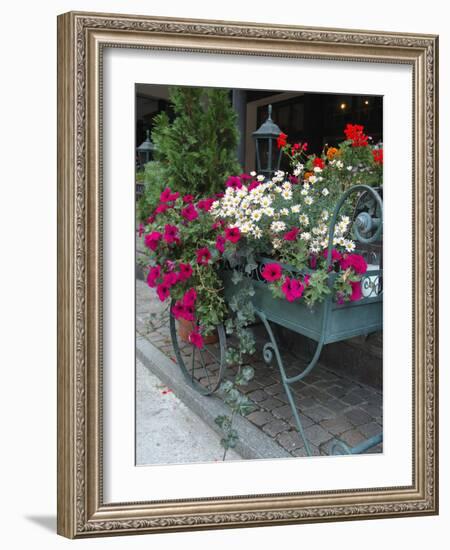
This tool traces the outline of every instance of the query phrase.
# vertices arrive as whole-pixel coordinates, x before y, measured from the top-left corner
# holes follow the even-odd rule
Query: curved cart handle
[[[379,194],[371,186],[360,184],[352,187],[345,191],[336,205],[330,224],[329,231],[327,255],[327,269],[331,265],[332,261],[333,238],[334,238],[335,227],[339,212],[341,208],[350,195],[358,191],[366,191],[374,197],[380,209],[381,218],[372,218],[368,213],[361,213],[355,221],[357,227],[356,236],[358,241],[364,244],[368,244],[376,241],[381,233],[383,224],[383,203]],[[361,235],[360,231],[364,232],[373,228],[373,226],[377,228],[374,235],[370,238],[366,238]],[[367,214],[362,216],[361,214]]]

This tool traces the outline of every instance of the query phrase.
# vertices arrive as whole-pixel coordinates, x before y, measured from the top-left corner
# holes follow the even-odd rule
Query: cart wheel
[[[226,337],[224,328],[222,324],[217,326],[217,331],[218,341],[215,343],[205,343],[201,350],[190,343],[183,341],[178,333],[175,319],[171,313],[170,318],[170,329],[172,342],[178,364],[188,383],[200,393],[204,395],[210,395],[218,389],[221,383],[226,367],[225,357],[226,347]]]

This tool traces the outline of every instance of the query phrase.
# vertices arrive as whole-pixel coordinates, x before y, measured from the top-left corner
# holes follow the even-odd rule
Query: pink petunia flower
[[[290,277],[286,276],[283,284],[281,288],[286,298],[289,302],[293,302],[297,299],[301,298],[304,290],[304,285],[299,281],[295,279],[291,279]]]
[[[208,265],[209,261],[211,258],[211,254],[208,248],[207,247],[203,247],[203,248],[197,250],[196,253],[197,259],[197,263],[200,265]]]
[[[160,202],[165,203],[174,201],[179,197],[179,193],[178,192],[172,193],[172,192],[169,187],[166,187],[160,196]]]
[[[194,196],[192,194],[188,194],[183,197],[183,202],[186,203],[192,203],[194,200]]]
[[[202,199],[197,203],[197,207],[205,212],[209,212],[213,203],[214,203],[214,199],[208,198],[206,199]]]
[[[359,281],[355,282],[350,282],[352,288],[352,292],[350,297],[350,301],[357,301],[361,299],[362,295],[361,282]]]
[[[159,265],[158,265],[151,268],[150,268],[149,272],[147,276],[147,283],[150,288],[155,288],[157,279],[161,276],[161,269]]]
[[[178,281],[178,277],[176,273],[172,271],[173,272],[166,273],[163,278],[163,284],[167,285],[167,286],[171,287],[177,283]]]
[[[317,255],[315,254],[311,254],[309,258],[309,264],[311,269],[316,269],[317,265]]]
[[[164,212],[170,208],[168,204],[166,203],[162,203],[155,209],[154,214],[155,215],[156,215]]]
[[[197,298],[197,293],[195,289],[191,288],[184,294],[183,299],[183,304],[186,306],[194,306]]]
[[[184,304],[183,305],[184,309],[183,314],[183,318],[187,321],[194,321],[195,319],[195,308],[196,307]]]
[[[367,270],[367,264],[365,260],[361,255],[357,254],[347,254],[341,259],[340,264],[341,267],[344,271],[350,267],[358,274],[364,274]]]
[[[225,239],[233,243],[237,243],[240,239],[241,236],[240,231],[238,227],[229,227],[225,229]]]
[[[257,180],[253,180],[248,186],[248,191],[251,191],[256,188],[260,185],[261,185],[261,182]]]
[[[195,330],[190,333],[189,338],[189,342],[195,346],[196,348],[201,349],[205,346],[204,345],[203,339],[200,333],[196,330]]]
[[[306,274],[304,277],[303,283],[306,288],[309,285],[310,281],[310,275]]]
[[[283,239],[287,241],[295,241],[300,231],[300,229],[296,227],[294,227],[289,231],[284,234]]]
[[[196,219],[199,215],[194,205],[189,203],[186,207],[181,210],[181,214],[185,220],[186,219],[188,221],[192,221]]]
[[[274,282],[280,279],[282,275],[282,269],[280,265],[276,263],[269,263],[264,265],[264,267],[261,273],[262,277],[269,282]]]
[[[146,246],[153,251],[155,251],[162,237],[161,233],[157,231],[153,231],[152,233],[145,235],[144,242],[145,246]]]
[[[179,230],[177,226],[166,224],[165,227],[164,236],[164,240],[168,243],[177,243],[180,241],[179,236]]]
[[[342,255],[337,249],[333,248],[331,252],[331,259],[332,263],[338,261],[339,261],[342,259]],[[322,253],[324,258],[326,259],[328,256],[328,249],[324,249]]]
[[[212,224],[212,228],[213,230],[217,229],[222,228],[225,224],[224,220],[218,220]]]
[[[166,284],[162,283],[157,286],[157,292],[158,296],[161,301],[165,301],[170,295],[170,287]]]
[[[241,189],[243,184],[242,183],[241,179],[237,176],[230,176],[225,183],[226,187],[230,187],[234,189]]]
[[[185,281],[189,279],[192,275],[193,271],[192,266],[188,263],[181,263],[179,264],[179,268],[178,279],[181,281]]]
[[[183,303],[180,301],[176,301],[176,302],[172,307],[172,313],[176,320],[177,319],[184,318],[185,309]]]
[[[215,245],[217,250],[221,253],[223,253],[225,249],[225,244],[226,240],[224,236],[222,235],[218,235],[216,239],[216,241]]]

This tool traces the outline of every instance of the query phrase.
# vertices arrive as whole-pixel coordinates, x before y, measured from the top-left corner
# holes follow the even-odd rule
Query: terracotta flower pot
[[[189,321],[182,319],[178,319],[178,333],[182,341],[189,343],[189,337],[190,333],[195,329],[193,321]],[[216,332],[214,332],[206,336],[203,336],[203,340],[204,344],[213,344],[218,341],[218,337]]]

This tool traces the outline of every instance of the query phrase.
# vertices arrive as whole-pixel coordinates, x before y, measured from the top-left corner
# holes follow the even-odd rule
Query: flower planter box
[[[375,291],[370,296],[354,302],[347,302],[343,304],[337,304],[331,295],[323,302],[310,307],[301,299],[294,302],[289,302],[283,298],[274,298],[266,282],[252,277],[251,279],[255,294],[252,299],[254,307],[263,314],[269,320],[319,342],[323,336],[323,344],[332,343],[361,335],[365,335],[382,329],[383,321],[383,313],[382,292]],[[232,271],[225,271],[222,276],[225,287],[225,296],[229,301],[237,288],[231,280]],[[378,270],[367,271],[363,278],[362,284],[374,284],[373,280],[379,281],[382,273]],[[267,261],[262,259],[261,266]],[[335,274],[330,274],[331,278]]]

